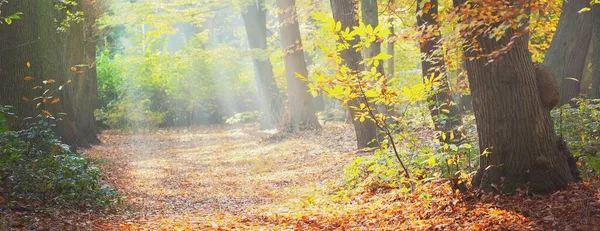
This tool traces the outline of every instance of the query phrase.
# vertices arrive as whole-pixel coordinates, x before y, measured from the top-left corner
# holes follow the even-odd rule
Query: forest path
[[[313,190],[324,190],[323,182],[339,178],[345,166],[355,155],[349,154],[354,144],[351,130],[341,125],[328,127],[322,131],[314,131],[298,134],[281,141],[263,139],[265,134],[249,128],[239,129],[208,128],[183,130],[162,130],[139,134],[127,134],[120,132],[107,132],[100,137],[106,143],[87,151],[92,155],[106,160],[105,170],[108,183],[127,195],[127,204],[132,205],[131,211],[101,219],[93,225],[98,229],[107,230],[146,230],[209,229],[221,227],[240,228],[249,228],[239,223],[248,215],[259,216],[263,214],[286,213]]]

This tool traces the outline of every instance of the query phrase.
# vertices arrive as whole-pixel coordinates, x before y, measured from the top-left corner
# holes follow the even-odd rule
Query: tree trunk
[[[255,73],[255,80],[257,85],[258,99],[262,114],[261,119],[261,128],[272,128],[279,123],[279,120],[282,116],[282,106],[281,93],[275,81],[271,63],[268,57],[259,57],[253,56],[253,62]],[[242,14],[250,48],[265,52],[267,49],[266,11],[264,7],[264,0],[258,0],[248,5]]]
[[[561,98],[560,105],[570,103],[571,99],[579,96],[582,77],[585,66],[585,61],[591,38],[592,30],[592,17],[590,13],[578,13],[582,8],[589,7],[589,0],[572,0],[563,2],[562,11],[558,25],[549,49],[543,62],[543,64],[553,72],[559,85]],[[568,78],[576,79],[576,81]]]
[[[321,92],[318,96],[314,97],[313,98],[313,107],[315,111],[320,112],[325,110],[325,97],[323,92]],[[306,13],[312,12],[313,9],[318,9],[323,3],[319,0],[311,0],[310,3],[311,6]],[[305,50],[306,64],[309,68],[314,62],[314,58],[310,53]],[[309,17],[308,19],[308,23],[312,25],[316,23],[313,17]]]
[[[372,28],[376,28],[379,25],[377,0],[361,0],[362,22],[366,25],[371,25]],[[381,53],[381,45],[378,41],[374,41],[366,51],[366,58],[371,58],[376,56]],[[384,73],[384,65],[380,65],[376,67],[378,73],[380,73],[383,77]],[[379,38],[382,39],[384,38]]]
[[[281,10],[279,16],[279,20],[281,28],[281,36],[285,55],[284,59],[286,74],[286,78],[288,85],[287,89],[289,106],[287,110],[290,112],[290,121],[286,121],[286,127],[293,132],[304,130],[318,129],[321,127],[317,119],[313,106],[313,97],[308,91],[308,85],[297,77],[296,73],[308,78],[308,72],[305,59],[296,11],[295,4],[295,0],[278,0],[278,4]]]
[[[98,97],[97,90],[97,84],[95,64],[95,43],[90,33],[93,29],[92,25],[96,20],[86,7],[94,7],[89,5],[85,5],[85,1],[79,0],[79,4],[73,10],[85,12],[86,21],[79,23],[73,23],[65,34],[64,46],[64,50],[66,61],[64,69],[67,70],[74,68],[69,74],[72,78],[72,82],[68,89],[73,101],[74,116],[77,126],[88,143],[93,144],[99,144],[100,142],[96,135],[97,131],[95,120],[94,111],[97,107],[97,101]]]
[[[548,193],[558,189],[565,189],[568,183],[578,178],[578,174],[574,160],[564,143],[555,134],[550,116],[549,111],[542,103],[537,84],[536,75],[525,37],[515,37],[513,46],[501,57],[490,63],[487,58],[469,59],[466,63],[473,99],[473,106],[479,137],[479,145],[482,152],[480,159],[480,168],[473,178],[472,184],[485,190],[512,193],[518,188],[530,185],[533,192],[542,193]],[[474,34],[467,34],[465,40],[472,41],[474,37],[481,49],[480,53],[465,48],[464,54],[469,57],[477,57],[482,54],[487,54],[499,50],[507,45],[514,34],[510,29],[500,40],[490,39],[488,35]],[[479,10],[475,4],[472,9]]]
[[[325,97],[322,91],[320,94],[315,97],[312,98],[312,100],[313,110],[316,112],[320,112],[325,110]],[[314,61],[312,56],[309,52],[305,52],[306,62],[307,67],[308,67],[313,64]]]
[[[591,61],[592,63],[592,81],[593,79],[592,89],[590,95],[591,98],[598,99],[600,98],[600,4],[593,4],[592,7],[592,21],[595,22],[592,29],[593,33],[592,39],[593,45],[592,43],[593,48]]]
[[[391,58],[387,60],[388,70],[388,76],[392,79],[395,75],[395,46],[394,48],[395,43],[394,40],[395,38],[394,29],[392,16],[389,21],[390,26],[389,27],[390,32],[391,32],[388,38],[387,49],[387,54],[392,56],[391,57]],[[393,1],[390,0],[391,5]]]
[[[356,113],[353,109],[349,109],[357,138],[357,148],[374,147],[378,146],[377,139],[377,126],[373,121],[369,120],[362,122],[354,119]],[[354,1],[342,0],[331,0],[331,7],[335,21],[341,22],[342,30],[358,26],[356,7]],[[362,60],[362,55],[352,48],[341,51],[341,57],[343,60],[343,64],[347,66],[351,70],[358,75],[362,71],[363,67],[360,63]],[[363,100],[362,98],[349,101],[348,105],[358,107]],[[358,36],[357,38],[349,42],[350,47],[352,47],[358,43]]]
[[[437,77],[440,76],[440,82],[436,89],[428,89],[430,95],[428,99],[428,105],[436,130],[448,133],[462,124],[462,121],[459,109],[453,101],[452,94],[449,87],[445,64],[442,53],[440,41],[441,36],[437,19],[438,11],[438,0],[430,0],[431,7],[428,11],[420,9],[422,0],[417,0],[417,12],[423,11],[421,15],[417,14],[417,24],[422,33],[423,41],[420,45],[422,64],[423,81],[433,76]],[[456,132],[455,136],[460,134]]]
[[[62,91],[58,91],[52,96],[61,100],[57,104],[51,104],[49,100],[36,109],[38,101],[27,104],[21,101],[23,97],[31,99],[41,95],[45,89],[55,90],[70,79],[69,70],[66,64],[63,35],[58,35],[54,19],[57,15],[53,2],[49,1],[24,0],[20,1],[11,1],[3,6],[3,13],[11,14],[17,12],[23,12],[22,20],[15,20],[12,25],[0,25],[0,34],[5,35],[0,38],[0,75],[3,81],[0,100],[0,104],[8,104],[16,106],[16,111],[20,117],[36,117],[42,108],[49,111],[56,117],[63,119],[56,122],[55,130],[65,143],[89,148],[89,144],[78,127],[76,117],[76,112],[73,108],[73,99],[69,89],[74,86],[67,84]],[[37,80],[31,81],[24,81],[24,76],[32,76]],[[56,80],[54,84],[42,84],[42,80],[50,80]],[[13,122],[12,127],[16,129],[22,128],[22,124]],[[31,90],[35,86],[43,86],[43,90]],[[31,68],[25,67],[27,62],[31,63]],[[60,117],[59,113],[66,113]]]

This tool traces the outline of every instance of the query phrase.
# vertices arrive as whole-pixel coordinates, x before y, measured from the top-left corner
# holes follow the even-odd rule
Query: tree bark
[[[430,10],[420,8],[422,0],[417,0],[417,12],[422,11],[421,15],[417,14],[417,25],[422,32],[423,41],[420,45],[423,81],[433,76],[437,77],[440,76],[440,82],[436,89],[428,89],[430,95],[428,98],[428,105],[436,130],[448,133],[462,124],[462,120],[459,109],[453,101],[452,94],[449,87],[445,64],[442,53],[442,50],[440,42],[441,36],[439,29],[439,24],[437,20],[438,10],[438,1],[434,0],[428,1],[431,5]]]
[[[325,110],[325,97],[323,92],[320,93],[320,94],[315,97],[313,97],[313,107],[315,111],[320,112]],[[309,13],[313,11],[314,9],[318,9],[323,3],[319,0],[311,0],[310,3],[311,7],[306,11],[304,12],[300,12],[300,14],[305,13]],[[306,63],[307,67],[310,67],[314,62],[314,58],[310,53],[305,50]],[[308,23],[311,24],[315,24],[315,21],[312,16],[308,18]]]
[[[600,4],[593,4],[592,7],[592,21],[595,22],[593,26],[592,32],[593,36],[592,43],[593,48],[591,61],[592,63],[592,81],[593,79],[591,94],[590,92],[590,97],[596,99],[600,99]]]
[[[589,7],[589,0],[572,0],[563,2],[562,11],[558,25],[549,49],[543,62],[543,64],[553,72],[559,85],[561,98],[560,105],[570,103],[571,99],[579,96],[582,77],[585,66],[585,61],[591,38],[592,30],[592,17],[590,13],[578,13],[582,8]],[[568,78],[576,79],[576,81]]]
[[[63,90],[55,92],[52,96],[61,100],[57,104],[51,104],[49,99],[36,110],[37,101],[29,104],[22,102],[23,97],[31,99],[41,95],[47,89],[53,91],[70,79],[69,70],[66,64],[65,49],[61,49],[65,43],[65,35],[57,34],[56,26],[54,20],[57,15],[53,1],[21,0],[23,1],[11,1],[3,6],[3,12],[10,14],[17,12],[23,12],[22,19],[14,21],[13,25],[1,25],[0,34],[5,35],[0,37],[0,75],[3,81],[0,100],[0,104],[8,104],[16,106],[16,111],[20,117],[36,117],[42,108],[49,111],[56,117],[63,120],[53,122],[57,125],[54,130],[67,144],[89,147],[89,143],[78,127],[72,94],[71,85],[67,84]],[[24,126],[19,122],[13,120],[12,129],[18,129]],[[32,76],[37,80],[31,81],[24,81],[24,76]],[[43,84],[41,80],[51,80],[56,80],[54,84]],[[43,86],[43,90],[33,90],[33,86]],[[27,62],[31,63],[31,68],[25,67]],[[59,113],[65,113],[61,117]]]
[[[330,0],[333,16],[335,20],[341,22],[342,30],[358,26],[357,13],[357,9],[354,1],[342,0]],[[377,126],[373,121],[369,120],[362,122],[354,119],[356,111],[352,109],[349,109],[357,138],[357,148],[374,147],[378,146],[377,137]],[[343,63],[357,75],[364,69],[360,63],[363,59],[361,54],[352,48],[341,51],[341,58],[343,59]],[[354,99],[347,104],[350,106],[358,107],[363,100],[364,99]],[[358,43],[358,37],[349,42],[351,47]]]
[[[533,192],[546,193],[566,188],[568,183],[578,179],[578,173],[574,160],[564,143],[555,135],[549,111],[542,103],[533,65],[525,37],[515,37],[511,49],[490,64],[486,58],[470,59],[466,61],[466,65],[473,98],[473,106],[479,137],[479,145],[482,152],[480,159],[480,168],[473,178],[472,184],[485,190],[512,193],[518,188],[530,185]],[[482,54],[488,54],[507,46],[515,34],[509,29],[499,41],[480,34],[465,34],[466,41],[471,41],[475,38],[481,50],[480,52],[465,49],[464,54],[469,57],[477,57]],[[474,10],[480,8],[474,5]]]
[[[366,25],[371,25],[372,28],[376,28],[379,25],[377,0],[361,0],[362,22]],[[376,56],[381,53],[381,45],[378,41],[374,41],[366,51],[366,58],[371,58]],[[385,75],[384,70],[384,65],[380,65],[376,67],[378,73],[379,73],[383,76]],[[382,39],[384,38],[379,38]]]
[[[388,70],[388,76],[392,79],[395,75],[395,46],[394,48],[395,43],[394,40],[395,38],[393,22],[392,18],[390,18],[389,22],[390,24],[389,29],[391,33],[390,34],[388,38],[387,49],[387,54],[392,56],[391,57],[391,58],[387,60]],[[390,2],[394,2],[392,1],[390,0]]]
[[[258,57],[254,56],[253,62],[257,87],[259,105],[263,114],[261,117],[261,128],[272,128],[276,126],[282,116],[282,106],[281,93],[275,81],[271,63],[268,57]],[[267,45],[266,11],[264,7],[264,0],[258,0],[248,5],[242,14],[250,48],[262,51],[267,51]]]
[[[302,46],[302,42],[300,33],[295,4],[295,0],[278,0],[278,4],[281,10],[279,16],[279,20],[281,28],[281,36],[285,55],[284,60],[286,73],[288,100],[289,104],[287,109],[290,114],[290,121],[286,121],[286,128],[293,132],[304,130],[320,129],[321,127],[317,119],[313,105],[313,97],[308,91],[308,87],[306,83],[297,77],[296,74],[306,77],[308,77],[308,71]]]
[[[93,5],[86,4],[88,1],[79,0],[78,5],[73,9],[76,11],[83,11],[85,15],[85,22],[77,23],[72,24],[65,34],[64,43],[64,50],[66,61],[64,69],[67,70],[74,68],[69,74],[72,78],[72,82],[68,89],[73,101],[74,116],[77,126],[88,143],[93,144],[99,144],[100,140],[96,136],[98,131],[95,124],[94,110],[98,107],[98,103],[97,84],[95,62],[96,47],[94,39],[92,36],[93,24],[97,18],[90,12]]]

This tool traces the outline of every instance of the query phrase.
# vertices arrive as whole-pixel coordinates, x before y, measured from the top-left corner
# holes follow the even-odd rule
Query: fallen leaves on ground
[[[203,128],[153,131],[140,133],[107,132],[101,137],[105,144],[86,151],[92,156],[104,159],[105,182],[126,194],[128,208],[115,214],[105,215],[92,212],[57,211],[53,214],[27,214],[29,223],[20,229],[84,230],[385,230],[593,230],[600,226],[600,180],[596,179],[583,183],[572,184],[569,189],[544,196],[528,196],[523,193],[511,196],[482,195],[480,199],[468,198],[452,191],[444,180],[429,183],[413,194],[408,195],[397,190],[388,190],[383,193],[363,193],[351,196],[338,194],[333,188],[341,180],[344,168],[355,156],[353,131],[345,125],[336,124],[319,131],[312,131],[275,138],[251,128]]]

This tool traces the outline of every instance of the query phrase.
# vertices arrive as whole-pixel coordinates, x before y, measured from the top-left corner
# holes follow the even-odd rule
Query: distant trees
[[[344,30],[358,26],[357,13],[357,7],[353,1],[343,0],[330,0],[334,20],[337,22],[341,22],[341,29]],[[353,119],[352,121],[357,138],[357,144],[358,148],[373,147],[378,147],[377,138],[377,126],[373,120],[366,120],[362,122],[355,119],[356,111],[351,108],[350,112]],[[352,75],[360,75],[360,73],[363,69],[361,62],[363,60],[362,55],[353,48],[358,42],[358,36],[355,39],[349,42],[350,46],[341,52],[340,56],[343,60],[342,63],[350,69]],[[351,107],[359,107],[362,102],[359,98],[351,100],[348,104]]]
[[[573,158],[563,141],[555,134],[548,107],[541,102],[543,90],[538,90],[538,84],[526,37],[527,32],[522,29],[528,23],[520,15],[528,15],[529,9],[518,1],[511,1],[504,4],[494,6],[478,4],[461,4],[465,2],[457,0],[462,22],[467,23],[478,19],[467,12],[477,12],[499,16],[502,20],[494,24],[489,24],[485,21],[463,26],[464,41],[473,41],[473,45],[463,51],[467,59],[466,66],[473,99],[473,109],[475,114],[481,152],[480,167],[472,182],[476,186],[490,191],[513,192],[518,188],[529,184],[534,192],[541,192],[545,193],[566,188],[568,183],[578,179],[578,172]],[[489,31],[497,31],[502,28],[502,37],[489,36]]]
[[[0,63],[0,74],[3,84],[0,85],[0,104],[7,104],[15,106],[16,113],[21,117],[36,117],[43,110],[50,112],[58,120],[55,130],[67,143],[86,147],[97,142],[93,111],[97,101],[95,77],[93,66],[95,56],[86,53],[92,46],[95,51],[92,37],[86,30],[79,17],[83,16],[72,16],[68,19],[63,17],[66,12],[61,11],[57,12],[56,8],[61,8],[51,1],[23,0],[21,1],[10,1],[2,5],[2,11],[10,14],[16,12],[23,12],[22,19],[13,21],[13,24],[0,26]],[[77,5],[72,4],[68,6],[72,13],[79,12],[85,12],[85,1],[79,0]],[[14,130],[22,127],[21,121],[13,121],[11,125]],[[59,84],[65,84],[72,82],[51,95],[47,93],[59,88]],[[55,23],[55,18],[59,21],[59,25]],[[91,17],[87,17],[91,21],[95,20]]]
[[[255,80],[257,87],[258,95],[258,99],[261,111],[263,115],[261,118],[261,124],[262,128],[273,127],[280,122],[279,121],[283,114],[283,103],[280,91],[275,81],[271,62],[268,55],[255,54],[252,59],[255,73]],[[264,52],[267,48],[267,43],[266,10],[264,4],[264,0],[251,1],[242,11],[242,15],[250,48],[257,52]]]
[[[288,106],[287,110],[289,114],[288,121],[283,121],[285,129],[293,132],[303,130],[320,128],[320,125],[316,117],[313,102],[313,98],[308,91],[307,83],[298,78],[297,74],[304,76],[308,76],[308,71],[302,46],[302,43],[296,11],[295,0],[278,0],[278,5],[281,11],[279,15],[279,20],[281,28],[281,35],[284,54],[284,60],[287,84]]]
[[[573,0],[569,1],[563,1],[562,11],[557,28],[543,63],[546,66],[553,72],[560,87],[561,105],[569,103],[571,99],[577,97],[580,92],[580,88],[583,75],[592,32],[592,15],[589,13],[579,13],[580,10],[589,6],[589,0]]]

